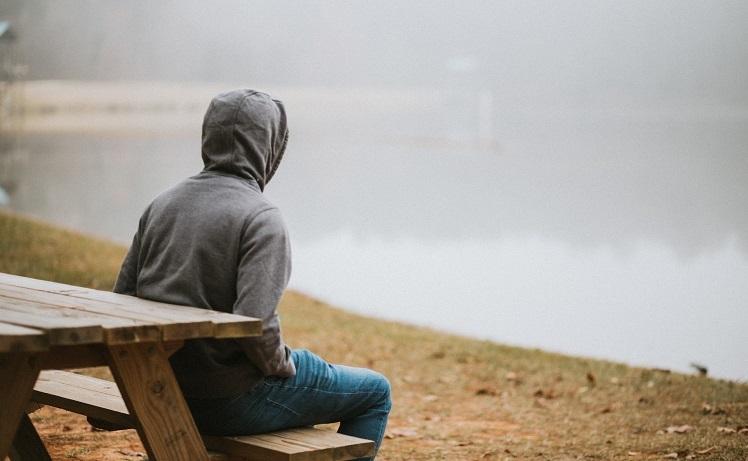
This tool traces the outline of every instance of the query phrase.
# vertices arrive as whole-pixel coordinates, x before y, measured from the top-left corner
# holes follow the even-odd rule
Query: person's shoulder
[[[283,235],[287,234],[287,230],[285,221],[279,209],[263,196],[262,205],[255,208],[251,213],[246,215],[244,222],[244,230],[250,234],[266,234]]]

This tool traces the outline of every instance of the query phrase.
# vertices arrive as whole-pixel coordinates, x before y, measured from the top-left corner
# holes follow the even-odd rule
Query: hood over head
[[[205,115],[202,130],[202,156],[206,171],[216,171],[230,174],[247,179],[255,179],[262,191],[274,174],[284,153],[288,138],[287,120],[283,104],[264,93],[249,89],[239,89],[220,94],[212,100]]]

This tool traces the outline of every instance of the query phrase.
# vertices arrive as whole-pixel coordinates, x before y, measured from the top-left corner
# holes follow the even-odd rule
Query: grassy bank
[[[395,404],[381,460],[563,459],[701,459],[748,460],[748,424],[748,385],[573,357],[467,339],[425,329],[353,315],[303,295],[289,291],[281,303],[285,339],[294,347],[308,347],[331,361],[375,368],[391,378]],[[125,248],[0,212],[0,271],[103,289],[111,288]],[[105,459],[138,459],[143,450],[132,430],[113,433],[91,432],[83,418],[46,408],[35,414],[33,419],[56,459],[100,460]]]

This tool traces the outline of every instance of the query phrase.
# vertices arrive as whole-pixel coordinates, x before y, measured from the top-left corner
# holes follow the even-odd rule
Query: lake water
[[[290,105],[292,136],[285,161],[266,192],[285,214],[294,247],[293,287],[354,311],[506,343],[684,371],[692,361],[709,366],[710,375],[748,381],[748,116],[717,111],[611,114],[567,111],[514,114],[493,113],[492,138],[476,140],[468,110],[455,119],[423,107],[420,112],[380,106],[376,114],[303,107]],[[128,244],[142,210],[157,193],[200,169],[198,117],[188,129],[169,133],[90,131],[25,134],[16,139],[16,149],[0,154],[0,183],[10,194],[10,209]]]

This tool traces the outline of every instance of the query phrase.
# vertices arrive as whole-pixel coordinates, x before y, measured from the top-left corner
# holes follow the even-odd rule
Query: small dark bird
[[[696,363],[693,362],[689,365],[694,369],[702,376],[706,376],[708,373],[708,369],[706,366]]]

